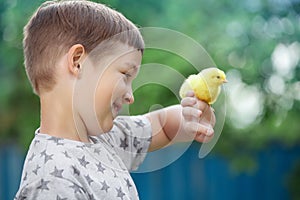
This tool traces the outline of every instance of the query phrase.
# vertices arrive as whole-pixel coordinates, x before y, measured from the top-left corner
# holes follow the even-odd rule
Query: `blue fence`
[[[288,189],[287,182],[291,170],[300,157],[300,147],[295,147],[291,149],[287,149],[280,146],[273,146],[263,151],[257,155],[258,163],[258,167],[256,171],[252,173],[236,173],[230,169],[228,161],[220,156],[210,155],[203,159],[198,159],[198,146],[192,145],[180,158],[170,165],[160,170],[148,173],[133,173],[132,175],[138,189],[141,200],[158,200],[163,199],[182,200],[186,199],[193,200],[199,199],[212,200],[236,200],[241,199],[248,200],[252,199],[261,200],[274,200],[291,199]],[[18,187],[24,158],[24,155],[16,146],[10,145],[0,147],[0,200],[8,200],[12,199]]]
[[[300,147],[295,147],[291,149],[287,149],[280,146],[273,146],[263,151],[255,157],[258,159],[257,168],[253,173],[246,172],[240,173],[234,172],[230,167],[228,161],[219,156],[211,155],[201,160],[197,158],[199,150],[197,146],[191,146],[184,155],[171,165],[161,170],[155,172],[143,174],[132,174],[139,191],[141,200],[166,199],[179,200],[186,199],[199,200],[197,199],[214,200],[254,200],[283,200],[292,199],[289,193],[287,181],[290,176],[291,171],[296,163],[300,158]]]
[[[19,185],[24,158],[24,154],[22,152],[16,145],[8,144],[4,146],[0,146],[0,200],[9,200],[13,199],[14,196],[17,189]]]

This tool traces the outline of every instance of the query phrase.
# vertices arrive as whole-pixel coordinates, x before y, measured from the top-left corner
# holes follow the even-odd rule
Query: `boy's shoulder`
[[[84,149],[84,146],[76,145],[76,143],[68,143],[65,139],[54,137],[44,134],[36,133],[36,134],[30,145],[25,161],[23,171],[24,179],[29,178],[34,179],[38,177],[42,177],[48,175],[55,177],[64,172],[64,174],[69,176],[66,172],[73,168],[76,169],[78,165],[76,162],[77,155],[80,156],[80,149]]]

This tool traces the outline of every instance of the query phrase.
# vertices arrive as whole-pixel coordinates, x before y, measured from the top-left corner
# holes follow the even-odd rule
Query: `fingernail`
[[[213,129],[209,128],[208,130],[207,128],[207,136],[211,136],[214,132]]]
[[[197,115],[199,118],[202,114],[202,111],[200,110],[197,111]]]

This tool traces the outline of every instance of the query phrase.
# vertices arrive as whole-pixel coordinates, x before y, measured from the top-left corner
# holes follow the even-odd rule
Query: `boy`
[[[128,171],[136,169],[143,160],[147,151],[154,151],[175,142],[190,141],[194,139],[200,142],[206,142],[212,138],[215,117],[210,107],[206,104],[197,100],[191,92],[181,101],[181,105],[176,105],[140,116],[116,116],[123,104],[131,104],[134,100],[131,87],[131,83],[137,75],[141,61],[144,47],[144,42],[137,28],[121,14],[103,5],[87,1],[51,1],[41,5],[24,28],[24,52],[26,72],[35,92],[40,97],[41,109],[41,123],[30,146],[24,165],[21,183],[15,199],[138,199],[138,193]]]

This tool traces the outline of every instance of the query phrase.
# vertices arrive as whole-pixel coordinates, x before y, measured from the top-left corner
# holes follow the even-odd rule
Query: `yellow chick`
[[[220,93],[222,84],[227,82],[225,73],[221,70],[217,68],[209,68],[202,70],[199,74],[195,75],[191,75],[185,80],[180,89],[179,94],[181,98],[184,98],[187,92],[191,90],[194,91],[195,95],[198,99],[206,102],[210,105],[214,103],[217,99]]]

